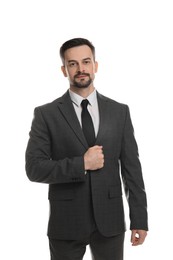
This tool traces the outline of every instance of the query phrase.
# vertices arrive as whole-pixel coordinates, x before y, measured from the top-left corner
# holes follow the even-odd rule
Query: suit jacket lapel
[[[73,106],[72,102],[70,98],[69,92],[67,91],[62,97],[58,99],[58,107],[63,115],[65,119],[68,123],[69,125],[72,129],[77,137],[81,142],[85,148],[88,148],[88,145],[85,138],[82,130],[80,124]]]

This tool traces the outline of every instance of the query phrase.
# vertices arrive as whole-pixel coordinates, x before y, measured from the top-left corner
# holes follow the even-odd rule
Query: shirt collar
[[[69,89],[69,91],[70,97],[73,103],[79,107],[80,106],[82,101],[84,98],[81,96],[75,93]],[[94,91],[87,97],[85,98],[88,99],[90,105],[93,106],[97,99],[96,91],[94,88]]]

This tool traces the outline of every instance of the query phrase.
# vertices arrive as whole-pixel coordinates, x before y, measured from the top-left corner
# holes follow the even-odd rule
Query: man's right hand
[[[85,170],[96,170],[102,168],[104,165],[104,160],[103,147],[101,146],[95,145],[97,146],[90,147],[84,155],[84,162]]]

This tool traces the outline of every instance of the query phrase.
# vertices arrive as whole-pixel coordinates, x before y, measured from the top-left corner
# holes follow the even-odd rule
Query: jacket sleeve
[[[34,117],[31,128],[30,135],[26,151],[26,173],[28,177],[31,181],[50,184],[66,183],[81,182],[85,182],[84,165],[84,161],[83,156],[76,157],[70,158],[66,158],[59,160],[52,160],[51,155],[51,137],[46,123],[42,115],[40,108],[36,108],[34,112]]]
[[[131,221],[130,226],[130,230],[135,229],[148,230],[147,203],[146,195],[140,162],[139,157],[137,144],[134,135],[134,131],[130,116],[129,108],[126,105],[126,116],[123,135],[121,153],[120,159],[121,165],[121,172],[126,194],[127,200],[129,205],[130,221]]]

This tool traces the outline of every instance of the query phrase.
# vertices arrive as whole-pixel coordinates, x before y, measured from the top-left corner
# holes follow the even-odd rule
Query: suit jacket
[[[98,230],[105,236],[109,237],[125,231],[125,224],[122,191],[122,181],[124,186],[129,206],[130,220],[130,228],[148,230],[147,219],[147,207],[146,196],[140,162],[138,156],[138,150],[134,135],[128,106],[117,102],[97,93],[100,118],[100,122],[99,131],[96,140],[96,145],[102,145],[105,158],[104,168],[84,174],[84,161],[83,157],[88,148],[88,146],[75,112],[73,105],[70,99],[68,90],[63,96],[48,104],[36,108],[34,114],[29,140],[26,152],[26,172],[28,177],[31,181],[49,184],[50,214],[48,229],[48,236],[59,239],[78,239],[85,237],[89,234],[87,223],[89,217],[88,208],[89,201],[86,197],[87,187],[87,179],[89,173],[91,178],[92,200],[95,220]]]

